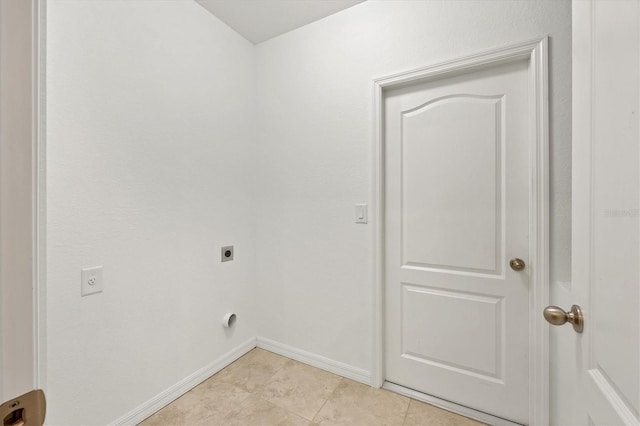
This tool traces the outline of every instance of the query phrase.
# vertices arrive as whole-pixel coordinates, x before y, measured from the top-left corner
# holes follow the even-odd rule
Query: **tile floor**
[[[169,405],[142,422],[140,426],[165,425],[349,425],[393,425],[476,426],[480,423],[421,402],[385,390],[373,388],[359,383],[278,355],[256,348]]]

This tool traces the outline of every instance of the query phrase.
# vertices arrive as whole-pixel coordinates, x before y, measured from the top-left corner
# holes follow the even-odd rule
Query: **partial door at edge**
[[[640,425],[640,217],[640,1],[580,0],[572,3],[573,82],[572,201],[572,281],[570,285],[556,289],[553,302],[566,310],[574,304],[581,305],[584,317],[584,332],[578,335],[568,324],[552,330],[552,340],[556,345],[552,362],[551,404],[552,424],[593,425]]]

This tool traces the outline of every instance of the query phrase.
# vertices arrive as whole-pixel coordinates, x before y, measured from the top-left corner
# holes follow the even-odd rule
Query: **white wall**
[[[254,238],[250,157],[253,146],[254,100],[253,73],[254,47],[193,1],[100,0],[48,1],[47,44],[47,210],[48,362],[47,387],[49,424],[107,424],[256,335],[253,290]],[[104,265],[104,293],[80,298],[80,268]],[[232,309],[239,315],[235,330],[227,335],[221,326],[222,315]],[[220,246],[235,244],[235,261],[220,264]]]
[[[367,370],[372,369],[372,233],[369,225],[354,224],[354,203],[369,202],[372,189],[372,79],[546,34],[550,34],[551,186],[552,279],[553,283],[570,280],[570,129],[571,27],[570,2],[557,0],[515,1],[369,1],[256,46],[259,158],[259,208],[257,241],[260,312],[258,335]]]
[[[50,424],[107,424],[256,334],[364,370],[371,370],[372,289],[371,264],[373,244],[370,225],[355,225],[353,204],[370,201],[372,161],[372,79],[549,33],[551,38],[552,281],[570,281],[570,4],[567,0],[495,1],[369,1],[254,47],[193,2],[178,0],[50,0],[47,18],[47,190],[48,389]],[[80,268],[104,264],[105,292],[80,298]],[[231,308],[240,315],[235,332],[226,335],[218,324],[221,316]],[[235,243],[236,261],[220,264],[219,247]]]

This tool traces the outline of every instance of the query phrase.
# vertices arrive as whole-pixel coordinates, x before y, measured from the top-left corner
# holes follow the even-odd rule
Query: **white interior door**
[[[389,382],[516,422],[527,423],[529,418],[529,308],[530,304],[529,267],[514,271],[509,262],[513,257],[529,263],[531,134],[532,118],[528,72],[530,60],[520,60],[386,91],[384,97],[385,207],[385,377]]]
[[[34,389],[37,381],[35,373],[36,356],[35,319],[34,264],[34,161],[34,80],[35,60],[32,50],[37,37],[33,24],[36,11],[36,1],[0,0],[0,237],[0,403]]]
[[[552,404],[553,421],[558,424],[611,425],[638,425],[640,404],[640,361],[639,270],[640,266],[639,185],[640,154],[639,145],[640,87],[640,5],[639,1],[582,1],[573,2],[573,260],[571,288],[558,296],[566,310],[572,303],[582,306],[585,322],[583,334],[577,334],[567,325],[554,329],[552,336],[558,347],[553,361],[557,364],[556,391]]]

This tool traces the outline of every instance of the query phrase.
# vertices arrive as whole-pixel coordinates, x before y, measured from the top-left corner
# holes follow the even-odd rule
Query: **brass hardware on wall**
[[[572,324],[574,329],[578,333],[582,333],[584,326],[584,317],[581,308],[577,305],[573,305],[570,311],[566,312],[562,309],[556,306],[549,306],[544,309],[544,317],[551,325],[562,325],[568,322]]]
[[[19,397],[8,401],[0,405],[0,419],[2,419],[2,426],[43,426],[46,412],[46,400],[43,390],[34,390]]]

